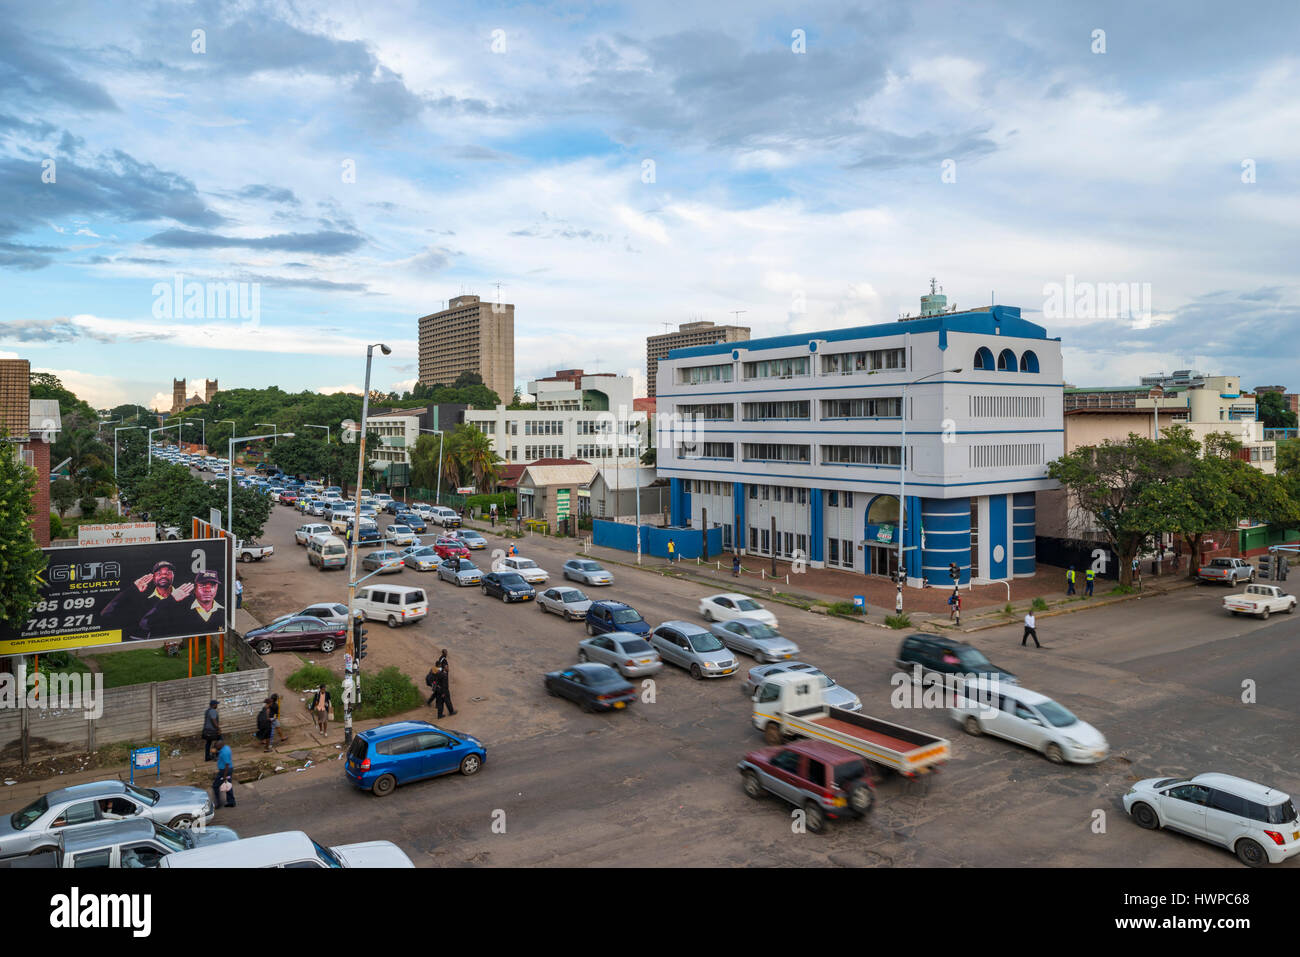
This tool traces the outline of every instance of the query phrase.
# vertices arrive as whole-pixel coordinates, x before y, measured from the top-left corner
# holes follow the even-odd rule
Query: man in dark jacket
[[[220,739],[222,735],[219,724],[218,705],[217,700],[210,700],[209,707],[205,713],[202,734],[205,744],[205,761],[215,760],[212,752],[213,742]]]
[[[432,705],[440,696],[439,681],[438,677],[439,669],[436,665],[431,667],[425,678],[426,685],[431,691],[431,693],[426,701],[426,707]]]
[[[175,573],[174,567],[170,561],[158,561],[150,572],[123,586],[118,593],[99,614],[101,629],[122,631],[122,640],[147,640],[150,636],[149,627],[145,620],[153,611],[172,599]]]
[[[451,700],[449,690],[449,674],[447,668],[439,668],[436,674],[436,679],[439,696],[437,700],[438,712],[438,717],[442,718],[443,707],[446,707],[450,715],[455,715],[456,713]]]
[[[264,706],[259,712],[257,718],[257,728],[256,737],[265,742],[264,751],[272,751],[270,742],[272,730],[271,705],[270,698],[264,700]]]

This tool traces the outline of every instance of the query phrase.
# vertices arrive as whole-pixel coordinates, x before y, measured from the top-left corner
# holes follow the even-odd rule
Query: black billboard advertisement
[[[53,548],[44,549],[48,564],[39,576],[40,594],[25,618],[14,626],[0,626],[0,656],[32,654],[145,640],[172,639],[215,634],[226,628],[227,541],[216,539],[142,544]]]

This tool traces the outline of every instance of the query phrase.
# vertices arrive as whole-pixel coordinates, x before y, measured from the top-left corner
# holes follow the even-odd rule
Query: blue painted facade
[[[1008,496],[1004,494],[988,496],[988,506],[989,518],[987,528],[987,535],[990,573],[989,577],[995,579],[1006,579],[1010,560],[1010,542],[1008,536]]]
[[[961,584],[969,584],[971,576],[970,521],[970,501],[966,499],[937,499],[927,498],[922,500],[922,517],[925,539],[923,554],[923,578],[932,585],[949,585],[952,581],[949,571],[950,564],[955,562],[959,566]]]
[[[1036,501],[1033,493],[1015,493],[1013,497],[1013,540],[1012,544],[1013,574],[1017,577],[1032,576],[1036,570]]]

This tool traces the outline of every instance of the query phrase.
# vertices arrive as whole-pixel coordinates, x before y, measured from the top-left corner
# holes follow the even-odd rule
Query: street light
[[[348,592],[348,628],[345,648],[346,660],[352,664],[354,694],[344,696],[345,745],[349,745],[352,739],[352,703],[359,692],[359,663],[356,659],[353,639],[356,611],[355,607],[357,558],[361,513],[361,492],[364,474],[367,424],[373,350],[377,344],[385,356],[391,354],[392,349],[383,342],[367,345],[366,366],[362,414],[360,425],[356,496],[353,521]]]
[[[330,437],[330,427],[327,425],[322,425],[306,424],[305,427],[325,428],[327,435],[327,444],[329,443]]]
[[[146,426],[122,426],[114,429],[114,480],[115,488],[117,487],[118,465],[117,461],[118,453],[118,433],[125,430],[145,430]],[[117,491],[117,507],[119,518],[122,513],[121,509],[120,488]]]
[[[440,506],[440,493],[443,452],[444,434],[442,430],[420,428],[419,432],[434,433],[439,434],[439,458],[435,504]]]
[[[274,423],[264,422],[252,423],[256,426],[270,426],[274,430],[271,436],[275,440],[275,444],[278,444],[278,439],[279,435],[277,433],[278,425]],[[287,437],[289,433],[283,433]]]
[[[149,434],[147,443],[148,447],[147,470],[151,469],[152,447],[152,435],[156,432],[162,431],[174,427],[178,428],[178,442],[179,440],[179,423],[172,425],[166,425],[148,430]]]
[[[907,412],[906,391],[908,387],[917,384],[935,376],[946,374],[957,374],[962,372],[961,368],[939,370],[902,385],[901,406],[902,438],[900,464],[899,529],[898,558],[898,579],[896,603],[896,614],[902,614],[902,589],[906,578],[904,545],[905,535],[905,484],[907,465],[907,448],[906,444],[907,426]]]
[[[188,417],[190,418],[179,417],[179,422],[182,426],[189,422],[197,422],[201,424],[201,443],[206,449],[206,419],[199,417]],[[178,433],[179,436],[184,433]]]

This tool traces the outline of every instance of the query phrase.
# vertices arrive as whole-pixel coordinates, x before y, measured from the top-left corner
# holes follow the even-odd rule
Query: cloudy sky
[[[171,396],[171,377],[218,378],[223,387],[360,388],[366,342],[386,340],[395,352],[374,365],[379,388],[408,389],[417,375],[416,318],[466,291],[516,303],[517,380],[568,367],[644,375],[644,337],[690,319],[740,320],[760,335],[887,321],[915,308],[933,275],[956,305],[1013,304],[1063,338],[1067,381],[1123,385],[1146,373],[1189,366],[1300,390],[1296,366],[1300,201],[1300,16],[1294,3],[1059,4],[668,2],[573,4],[358,2],[230,3],[45,3],[8,6],[0,60],[0,356],[26,356],[99,406]],[[1078,290],[1119,283],[1138,291],[1126,314],[1099,314],[1083,300],[1054,310],[1047,289],[1071,281]],[[243,310],[191,312],[171,293],[178,280],[238,294]]]

